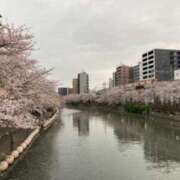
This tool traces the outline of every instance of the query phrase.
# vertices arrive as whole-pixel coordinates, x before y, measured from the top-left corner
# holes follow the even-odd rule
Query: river
[[[180,180],[180,128],[176,127],[173,123],[166,123],[160,119],[146,120],[141,117],[131,116],[122,116],[111,113],[107,113],[86,111],[82,111],[64,108],[62,111],[57,121],[44,135],[40,136],[26,155],[24,159],[19,162],[13,171],[9,175],[8,180]]]

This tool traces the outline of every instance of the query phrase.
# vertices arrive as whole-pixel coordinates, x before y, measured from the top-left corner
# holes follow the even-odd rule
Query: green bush
[[[129,104],[125,105],[125,110],[130,113],[134,113],[141,114],[146,113],[147,115],[150,111],[150,107],[148,105],[140,104]]]

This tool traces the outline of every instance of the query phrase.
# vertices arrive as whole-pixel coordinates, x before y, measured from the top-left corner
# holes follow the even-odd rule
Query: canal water
[[[80,111],[72,109],[64,109],[59,117],[57,122],[42,136],[38,139],[22,161],[20,161],[13,171],[9,174],[8,180],[180,180],[180,128],[176,127],[173,123],[167,123],[163,120],[155,119],[151,120],[146,120],[141,117],[129,116],[124,116],[108,113],[85,111]]]

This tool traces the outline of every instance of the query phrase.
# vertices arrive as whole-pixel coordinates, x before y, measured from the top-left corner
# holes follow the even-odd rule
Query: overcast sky
[[[81,70],[87,71],[90,75],[90,82],[91,88],[102,86],[103,82],[108,80],[117,65],[124,64],[135,65],[140,59],[142,53],[150,49],[157,48],[180,48],[180,1],[178,0],[116,0],[0,0],[0,12],[3,16],[4,21],[19,25],[24,24],[31,28],[31,30],[35,37],[36,45],[40,50],[33,54],[40,62],[44,66],[48,68],[55,67],[52,73],[52,77],[60,82],[64,86],[71,85],[71,80]]]

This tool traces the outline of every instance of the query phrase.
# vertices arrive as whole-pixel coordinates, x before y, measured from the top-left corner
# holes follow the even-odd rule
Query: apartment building
[[[133,82],[137,82],[142,80],[142,62],[139,62],[137,65],[133,66]]]
[[[81,72],[83,73],[79,73],[78,76],[78,85],[79,93],[82,94],[89,93],[89,75],[85,72]]]
[[[115,85],[117,86],[124,85],[130,83],[134,82],[133,81],[133,67],[128,66],[124,65],[122,65],[116,68],[115,77]]]
[[[76,78],[72,80],[73,90],[73,94],[78,94],[79,92],[79,88],[78,79]]]
[[[116,87],[117,86],[116,73],[117,72],[113,72],[113,79],[112,77],[113,81],[113,87]]]
[[[174,71],[178,69],[180,69],[180,50],[159,49],[154,49],[143,54],[142,57],[142,80],[154,80],[163,81],[174,80]]]

